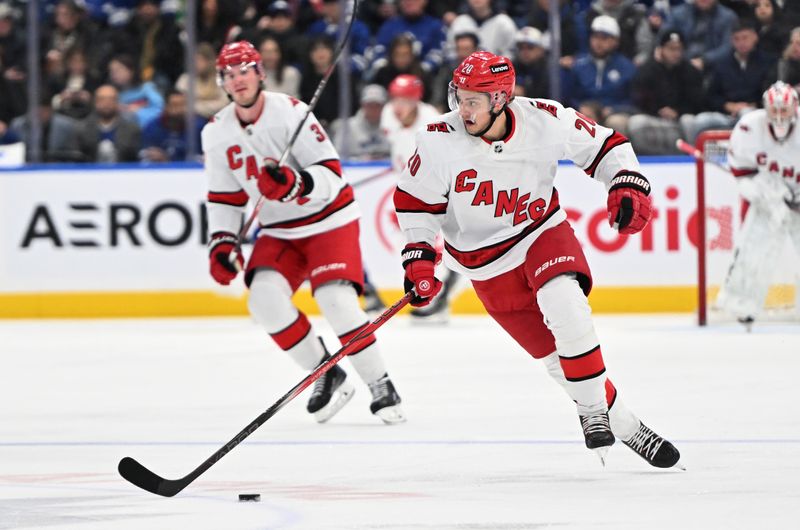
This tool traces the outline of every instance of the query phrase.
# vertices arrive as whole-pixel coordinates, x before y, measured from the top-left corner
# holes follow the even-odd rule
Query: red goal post
[[[706,183],[706,159],[695,157],[696,169],[697,203],[698,221],[697,225],[698,271],[698,325],[703,326],[707,325],[708,311],[707,254],[707,232]],[[716,154],[720,159],[722,155],[715,152],[727,149],[731,131],[706,131],[698,135],[695,146],[704,157],[711,158]],[[713,145],[715,149],[708,149]]]

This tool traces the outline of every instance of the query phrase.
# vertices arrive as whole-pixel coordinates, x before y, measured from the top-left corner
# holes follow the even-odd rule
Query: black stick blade
[[[160,477],[148,469],[131,457],[125,457],[118,463],[118,470],[121,476],[131,483],[138,487],[154,494],[170,497],[174,496],[181,489],[168,488],[166,483],[174,481],[168,481]],[[173,491],[164,491],[166,490],[175,490]]]

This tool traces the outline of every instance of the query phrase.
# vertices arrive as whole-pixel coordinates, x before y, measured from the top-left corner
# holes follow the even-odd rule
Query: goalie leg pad
[[[294,306],[291,300],[292,290],[287,280],[278,272],[272,269],[258,269],[255,274],[251,283],[248,304],[250,312],[253,317],[282,349],[286,351],[295,362],[304,369],[310,371],[316,367],[324,354],[323,349],[311,327],[307,317]]]
[[[560,365],[566,381],[565,390],[577,404],[580,415],[607,410],[605,391],[605,367],[598,339],[594,330],[590,309],[587,298],[573,274],[564,274],[551,279],[538,290],[536,296],[539,307],[544,317],[544,321],[554,337]]]
[[[322,312],[343,345],[369,324],[368,317],[360,306],[356,290],[352,283],[343,281],[332,281],[322,285],[315,290],[314,296]],[[381,378],[386,372],[386,368],[382,358],[374,335],[370,335],[361,341],[348,357],[354,368],[365,383],[370,384]]]
[[[750,207],[748,211],[739,233],[734,252],[734,257],[717,300],[717,305],[737,318],[755,317],[759,314],[765,302],[774,265],[785,239],[784,234],[776,232],[770,228],[769,213],[760,208]]]

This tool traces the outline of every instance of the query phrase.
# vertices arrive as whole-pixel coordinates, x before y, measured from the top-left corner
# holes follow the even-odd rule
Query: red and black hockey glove
[[[238,268],[230,261],[230,253],[235,249],[237,240],[236,235],[226,232],[220,232],[213,235],[209,244],[210,268],[210,272],[215,281],[222,285],[228,285],[237,275],[239,270],[243,268],[244,262],[241,254],[237,254],[236,261]]]
[[[267,164],[262,172],[260,172],[257,180],[257,184],[260,192],[267,199],[284,202],[288,202],[308,193],[313,182],[312,177],[308,173],[303,171],[297,172],[287,166],[278,166],[271,164]]]
[[[440,260],[440,256],[428,243],[409,243],[404,249],[402,253],[403,266],[405,270],[404,287],[406,294],[414,288],[416,295],[409,303],[415,307],[422,307],[429,304],[442,287],[442,282],[435,277],[434,273],[435,265]]]
[[[650,185],[646,178],[639,173],[632,171],[622,170],[611,181],[611,186],[609,190],[607,204],[609,224],[623,234],[632,234],[641,231],[651,219],[652,213],[652,202],[650,196]]]

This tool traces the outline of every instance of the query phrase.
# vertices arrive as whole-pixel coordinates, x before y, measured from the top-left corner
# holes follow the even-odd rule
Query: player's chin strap
[[[494,112],[490,110],[490,120],[488,124],[484,129],[479,132],[473,133],[468,133],[475,137],[481,137],[491,129],[499,115],[506,111],[505,110],[507,105],[508,104],[504,104],[502,108],[498,111]]]

